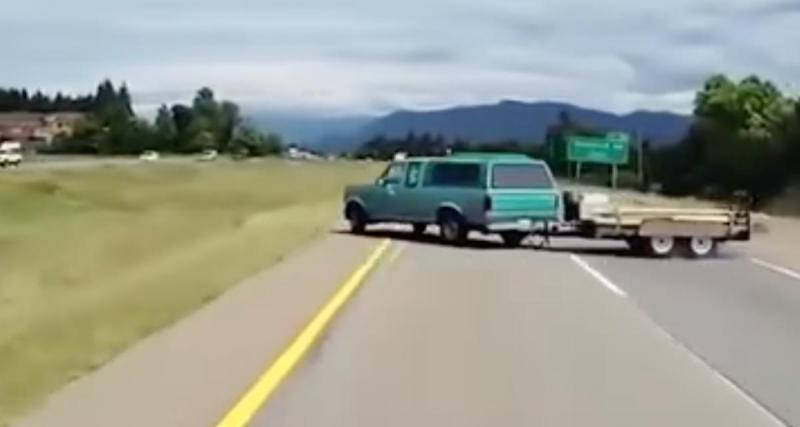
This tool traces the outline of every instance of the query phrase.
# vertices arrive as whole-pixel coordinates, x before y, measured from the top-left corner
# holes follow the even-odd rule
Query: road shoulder
[[[96,372],[72,383],[50,397],[42,407],[13,424],[19,426],[141,426],[145,425],[200,426],[211,425],[221,417],[264,368],[284,347],[328,298],[338,284],[373,250],[375,239],[355,239],[349,236],[330,235],[298,254],[241,284],[213,302],[172,326],[142,341]]]

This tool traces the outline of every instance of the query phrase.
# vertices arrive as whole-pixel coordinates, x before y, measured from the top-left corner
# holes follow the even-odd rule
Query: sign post
[[[567,138],[567,158],[569,162],[573,162],[577,164],[577,178],[580,179],[581,164],[588,163],[605,164],[611,166],[612,187],[616,189],[618,178],[618,166],[629,163],[630,139],[629,135],[622,133],[609,133],[602,136],[571,136]]]

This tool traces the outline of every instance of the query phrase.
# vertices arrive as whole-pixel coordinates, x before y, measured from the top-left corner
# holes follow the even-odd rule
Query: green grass
[[[374,177],[377,167],[353,163],[324,163],[293,165],[277,159],[262,162],[170,165],[145,165],[53,170],[23,170],[0,174],[0,375],[0,424],[30,409],[68,381],[93,370],[136,341],[173,322],[318,235],[327,232],[339,208],[342,186]]]

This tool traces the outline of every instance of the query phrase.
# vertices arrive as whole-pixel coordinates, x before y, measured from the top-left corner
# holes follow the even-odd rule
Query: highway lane
[[[377,271],[343,313],[323,341],[256,416],[253,426],[406,426],[410,425],[673,426],[767,426],[781,423],[728,379],[749,372],[736,362],[720,376],[710,355],[729,353],[728,341],[698,334],[698,339],[709,341],[698,357],[669,335],[683,338],[682,325],[704,324],[709,334],[740,335],[743,342],[758,329],[723,329],[719,313],[703,314],[704,307],[713,299],[724,300],[727,293],[719,289],[726,281],[739,280],[740,302],[753,287],[749,280],[772,280],[780,290],[786,285],[739,258],[709,262],[635,260],[591,252],[578,258],[601,277],[621,282],[618,294],[576,262],[569,247],[557,247],[555,251],[504,250],[480,245],[469,249],[457,249],[420,242],[402,242],[403,253]],[[682,323],[669,322],[682,299],[691,309]],[[778,402],[769,393],[757,398],[775,409],[796,394],[781,395]],[[693,283],[716,282],[704,295]],[[737,267],[732,271],[721,266],[728,261]],[[786,335],[773,334],[775,340],[786,340]],[[754,318],[769,310],[752,312]],[[781,359],[775,370],[789,362]]]
[[[719,259],[702,261],[680,260],[665,261],[597,255],[587,255],[584,259],[627,293],[636,305],[671,335],[700,356],[790,425],[800,426],[800,281],[753,263],[748,252],[728,249]]]

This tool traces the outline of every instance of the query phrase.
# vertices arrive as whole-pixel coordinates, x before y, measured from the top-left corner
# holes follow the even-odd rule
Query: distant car
[[[145,151],[138,157],[142,161],[149,162],[153,162],[159,160],[160,156],[159,155],[156,151],[148,150],[149,151]]]
[[[9,141],[0,143],[0,167],[4,168],[7,167],[17,167],[21,164],[23,159],[22,150],[22,145],[18,142]]]
[[[198,158],[199,161],[213,161],[217,160],[218,156],[218,152],[216,150],[210,149],[208,150],[204,150],[200,155]]]
[[[527,235],[546,222],[557,222],[561,216],[561,199],[548,166],[543,162],[523,155],[505,154],[464,153],[440,158],[410,158],[393,161],[374,184],[347,187],[344,196],[344,214],[354,232],[362,232],[368,224],[384,222],[402,222],[412,224],[416,233],[422,234],[429,224],[439,224],[443,240],[452,243],[464,242],[470,230],[500,234],[507,246],[518,246]]]

